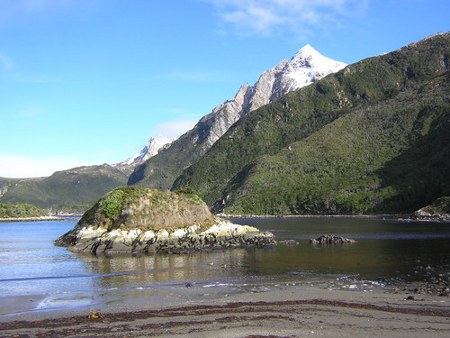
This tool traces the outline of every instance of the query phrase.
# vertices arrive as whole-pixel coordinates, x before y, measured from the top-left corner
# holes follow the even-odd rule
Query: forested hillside
[[[360,61],[307,87],[289,94],[276,103],[265,106],[240,120],[208,151],[202,159],[184,171],[174,184],[174,189],[189,186],[202,196],[215,211],[254,214],[407,212],[417,209],[444,195],[450,195],[450,151],[449,147],[450,107],[449,61],[450,57],[450,34],[440,34],[410,45],[388,54]]]
[[[127,184],[127,175],[118,169],[108,165],[101,165],[75,168],[56,172],[52,176],[41,178],[5,180],[0,181],[3,187],[0,197],[0,202],[24,202],[33,204],[46,209],[51,209],[54,211],[77,212],[82,213],[95,203],[103,194],[119,186]]]

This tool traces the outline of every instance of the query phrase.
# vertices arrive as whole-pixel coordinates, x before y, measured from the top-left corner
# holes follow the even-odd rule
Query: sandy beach
[[[91,312],[88,308],[69,311],[51,311],[7,318],[3,316],[0,325],[0,337],[170,337],[182,336],[197,337],[373,337],[448,337],[450,333],[450,301],[448,297],[441,297],[434,295],[395,293],[379,290],[373,292],[330,290],[320,288],[300,287],[256,293],[237,294],[211,300],[167,299],[166,306],[160,303],[143,305],[145,300],[131,300],[117,304],[97,304],[95,310],[101,312],[103,319],[90,319],[86,316]]]

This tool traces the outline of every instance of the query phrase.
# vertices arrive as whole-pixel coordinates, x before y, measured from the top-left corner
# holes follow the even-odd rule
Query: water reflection
[[[130,287],[157,286],[163,284],[171,284],[193,282],[208,281],[228,278],[245,274],[247,257],[252,250],[244,249],[235,249],[231,250],[218,250],[206,252],[194,252],[179,255],[175,254],[159,254],[147,256],[132,257],[130,256],[100,257],[81,255],[79,256],[84,262],[87,269],[100,276],[98,283],[103,287],[108,288],[120,287],[126,284]]]
[[[353,275],[365,280],[395,279],[412,280],[423,280],[430,277],[430,268],[437,274],[449,273],[449,264],[447,259],[450,255],[450,249],[447,243],[450,238],[450,225],[434,225],[419,223],[397,223],[389,220],[371,219],[278,219],[243,219],[233,220],[245,224],[255,225],[263,230],[273,231],[279,240],[292,239],[299,241],[298,245],[291,246],[281,245],[274,248],[221,250],[205,252],[194,252],[187,254],[169,254],[134,257],[118,256],[109,258],[80,255],[86,269],[99,277],[97,282],[99,288],[142,287],[156,287],[160,285],[194,282],[238,280],[244,282],[263,276],[283,279],[295,276],[309,276],[328,275],[338,276]],[[320,248],[309,245],[308,240],[324,233],[333,233],[357,239],[357,243],[352,245]]]
[[[112,290],[127,290],[138,297],[147,289],[147,294],[155,297],[166,289],[177,288],[177,294],[184,293],[186,282],[203,287],[211,293],[206,286],[260,284],[267,282],[304,282],[322,280],[334,280],[352,276],[357,279],[374,281],[393,279],[412,281],[428,281],[434,278],[449,279],[450,271],[450,248],[448,244],[450,237],[450,224],[414,223],[400,223],[388,220],[370,219],[283,219],[271,218],[267,219],[236,219],[237,223],[253,225],[263,230],[272,230],[278,240],[294,239],[300,243],[294,246],[280,245],[274,248],[256,249],[235,249],[204,252],[192,252],[188,254],[163,254],[135,257],[124,256],[100,257],[73,254],[65,248],[54,247],[53,240],[74,226],[74,222],[30,223],[15,224],[11,223],[0,224],[0,293],[4,295],[55,294],[57,302],[66,301],[65,292],[80,292],[83,299]],[[320,248],[309,245],[308,240],[325,233],[341,235],[356,239],[357,243],[349,246]],[[37,225],[41,231],[36,232]]]

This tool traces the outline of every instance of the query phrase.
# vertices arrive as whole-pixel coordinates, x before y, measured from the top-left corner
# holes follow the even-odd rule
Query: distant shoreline
[[[229,214],[216,214],[220,217],[231,218],[369,218],[378,219],[382,218],[395,219],[411,219],[411,214],[361,214],[357,215],[351,214],[335,214],[337,215],[329,214],[323,214],[325,215],[317,214],[318,215],[313,214],[293,215],[295,214],[277,215],[269,215],[271,214],[263,215],[251,215]]]
[[[438,217],[415,218],[410,214],[373,214],[351,215],[347,214],[343,215],[270,215],[244,215],[222,214],[216,214],[216,216],[226,218],[239,218],[243,219],[248,218],[271,218],[290,219],[299,218],[297,219],[330,218],[375,219],[382,219],[395,220],[403,222],[430,222],[449,223],[450,220],[438,218]],[[39,221],[59,221],[64,220],[68,217],[80,217],[83,215],[69,214],[64,214],[60,215],[45,216],[31,217],[20,217],[0,218],[0,222],[16,222]]]
[[[306,215],[246,215],[221,214],[217,214],[217,216],[229,219],[230,218],[239,218],[243,219],[248,218],[263,218],[296,219],[300,219],[329,218],[339,218],[343,219],[347,218],[356,219],[367,219],[390,220],[395,220],[401,222],[428,222],[449,223],[450,219],[445,218],[436,216],[434,217],[423,217],[417,218],[410,214],[366,214],[354,215],[350,214],[328,215],[316,215],[312,214]]]
[[[4,218],[0,218],[0,222],[19,222],[38,221],[58,221],[63,220],[66,218],[59,216],[39,216],[37,217],[14,217]]]

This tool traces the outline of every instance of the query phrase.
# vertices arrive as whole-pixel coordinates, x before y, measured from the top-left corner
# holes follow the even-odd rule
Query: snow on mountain
[[[169,147],[163,152],[178,152],[182,149],[191,149],[189,153],[170,155],[179,159],[183,158],[186,163],[182,166],[187,166],[201,156],[237,121],[243,116],[265,105],[275,101],[292,91],[313,83],[331,73],[336,72],[345,67],[345,63],[333,60],[322,55],[309,45],[305,45],[289,60],[284,60],[274,67],[262,73],[256,83],[252,86],[244,83],[238,90],[234,98],[215,107],[209,114],[202,117],[196,125],[181,138],[174,141],[174,146]],[[142,163],[151,156],[148,152],[152,139],[148,146],[141,151],[141,153],[131,158],[125,162],[137,164]],[[187,141],[195,147],[187,147],[182,144]]]
[[[277,100],[291,91],[295,90],[313,83],[329,74],[336,72],[348,65],[345,63],[333,60],[322,55],[308,44],[302,48],[292,57],[290,61],[284,60],[274,67],[262,73],[257,82],[252,86],[245,84],[241,86],[233,100],[229,100],[214,108],[212,112],[201,119],[194,129],[199,131],[198,133],[200,137],[195,137],[194,141],[203,145],[205,149],[210,147],[226,132],[231,125],[244,115],[265,105]]]
[[[145,162],[145,161],[154,156],[162,149],[169,146],[174,140],[163,136],[151,137],[148,143],[139,153],[120,163],[117,165],[122,165],[135,166]]]
[[[274,83],[272,91],[272,95],[270,98],[270,102],[274,101],[292,91],[311,84],[327,75],[338,71],[347,66],[347,64],[329,58],[324,56],[314,49],[311,45],[307,44],[302,48],[292,57],[290,61],[284,60],[273,69],[278,75]]]

